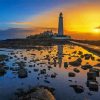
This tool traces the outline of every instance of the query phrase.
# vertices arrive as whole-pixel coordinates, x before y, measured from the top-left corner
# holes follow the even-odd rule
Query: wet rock
[[[24,60],[27,60],[27,57],[24,57]]]
[[[87,75],[87,80],[96,80],[96,73],[94,72],[88,72]]]
[[[22,68],[23,69],[19,69],[18,73],[18,77],[21,78],[26,78],[28,75],[28,73],[26,69]]]
[[[69,72],[68,76],[71,77],[75,77],[75,73],[71,72]]]
[[[93,66],[97,67],[100,67],[100,63],[99,63]]]
[[[0,76],[4,76],[6,74],[6,70],[4,68],[0,68]]]
[[[46,80],[43,81],[46,83],[50,83],[50,81]]]
[[[29,65],[29,67],[34,67],[31,65]]]
[[[84,92],[84,88],[82,86],[78,85],[71,85],[69,86],[74,88],[72,89],[74,89],[76,93],[80,93]]]
[[[21,61],[20,62],[16,62],[16,65],[17,63],[19,67],[20,66],[22,68],[26,66],[25,63],[26,62]]]
[[[46,74],[46,69],[42,69],[41,71],[40,69],[40,74]]]
[[[38,72],[40,70],[38,69],[34,69],[34,72]]]
[[[84,66],[83,64],[81,68],[85,70],[89,69],[93,68],[91,67],[94,67],[89,64],[85,64]]]
[[[85,60],[89,60],[92,56],[91,54],[84,54]]]
[[[73,68],[74,72],[79,73],[81,71],[79,69],[75,68],[74,69]]]
[[[71,62],[69,62],[70,65],[75,66],[80,66],[82,61],[81,58],[79,58],[75,61]]]
[[[92,91],[98,91],[98,85],[97,81],[89,81],[91,80],[87,81],[87,87],[89,87],[89,90]]]
[[[49,90],[42,87],[40,88],[36,88],[29,90],[31,91],[26,92],[22,91],[22,96],[20,92],[20,95],[18,100],[55,100],[55,98],[51,92]],[[18,93],[17,94],[18,96]]]
[[[99,77],[100,75],[100,70],[95,68],[91,68],[90,71],[90,72],[94,72],[96,75],[96,77]]]
[[[66,69],[68,67],[68,63],[66,62],[64,62],[64,68]]]
[[[51,78],[56,78],[57,74],[55,73],[53,74],[51,74]]]
[[[84,52],[80,51],[79,50],[78,55],[83,55],[83,53]]]
[[[4,61],[9,57],[7,55],[0,55],[0,62]]]

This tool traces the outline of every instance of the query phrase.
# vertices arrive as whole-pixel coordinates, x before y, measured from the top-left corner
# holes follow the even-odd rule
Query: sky
[[[74,38],[79,38],[88,39],[89,36],[89,39],[93,39],[100,40],[99,36],[100,34],[100,0],[0,0],[0,30],[3,30],[11,28],[30,28],[32,29],[36,28],[38,32],[38,30],[43,29],[41,30],[42,32],[44,28],[45,29],[49,28],[54,29],[58,28],[58,17],[60,12],[63,12],[64,22],[64,34],[66,34],[70,35]]]

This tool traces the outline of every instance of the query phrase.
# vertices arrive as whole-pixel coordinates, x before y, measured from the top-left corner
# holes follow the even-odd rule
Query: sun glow
[[[100,34],[100,29],[95,28],[94,31],[93,29],[94,34]]]

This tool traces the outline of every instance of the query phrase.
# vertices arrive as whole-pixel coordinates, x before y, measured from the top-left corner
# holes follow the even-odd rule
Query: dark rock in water
[[[43,81],[46,83],[50,83],[50,81],[46,80]]]
[[[88,72],[87,75],[87,80],[96,80],[96,73],[94,72]]]
[[[46,69],[42,69],[41,71],[40,69],[40,74],[46,74]]]
[[[7,55],[0,55],[0,62],[4,61],[9,57]]]
[[[91,54],[84,54],[85,60],[89,60],[92,56]]]
[[[29,65],[29,67],[34,67],[31,65]]]
[[[38,87],[34,88],[26,92],[24,91],[22,91],[15,94],[17,95],[19,99],[17,100],[55,100],[55,98],[50,90],[47,89],[43,87]]]
[[[98,59],[96,60],[100,62],[100,59]]]
[[[73,68],[74,72],[79,73],[81,71],[79,69],[75,68],[74,69]]]
[[[99,63],[93,66],[97,67],[100,67],[100,63]]]
[[[82,61],[81,58],[79,58],[75,61],[71,62],[69,62],[70,65],[75,66],[80,66]]]
[[[55,73],[51,75],[51,78],[56,78],[56,75],[58,74]]]
[[[0,68],[0,76],[4,76],[6,74],[6,70],[4,68]]]
[[[99,82],[95,81],[88,80],[87,83],[87,87],[89,87],[89,90],[92,91],[98,91],[99,87],[98,88],[98,83]]]
[[[18,73],[18,77],[21,78],[26,78],[28,75],[28,73],[26,69],[22,68],[23,69],[19,69]]]
[[[80,51],[79,50],[78,55],[82,55],[83,53],[84,52]]]
[[[71,77],[75,77],[75,73],[71,72],[69,72],[68,76]]]
[[[40,70],[38,69],[34,69],[34,72],[38,72]]]
[[[96,57],[91,56],[91,60],[93,60],[94,62],[95,58]]]
[[[68,63],[66,62],[64,62],[64,68],[66,69],[68,67]]]
[[[77,52],[78,51],[74,51],[73,53],[72,51],[72,54],[76,54]]]
[[[71,85],[69,86],[74,88],[72,89],[74,89],[76,93],[80,93],[84,92],[84,88],[82,86],[78,85]]]
[[[19,66],[22,68],[26,66],[25,63],[26,62],[21,61],[20,62],[16,62],[18,65]]]
[[[92,68],[91,67],[90,72],[94,72],[96,75],[96,77],[99,77],[100,75],[100,69]]]
[[[87,65],[82,65],[82,67],[81,68],[85,70],[90,69],[94,66],[89,65],[91,64],[85,64]]]

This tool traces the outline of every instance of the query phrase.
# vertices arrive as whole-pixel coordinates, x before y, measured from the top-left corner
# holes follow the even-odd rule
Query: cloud
[[[100,26],[99,26],[94,29],[100,29]]]

